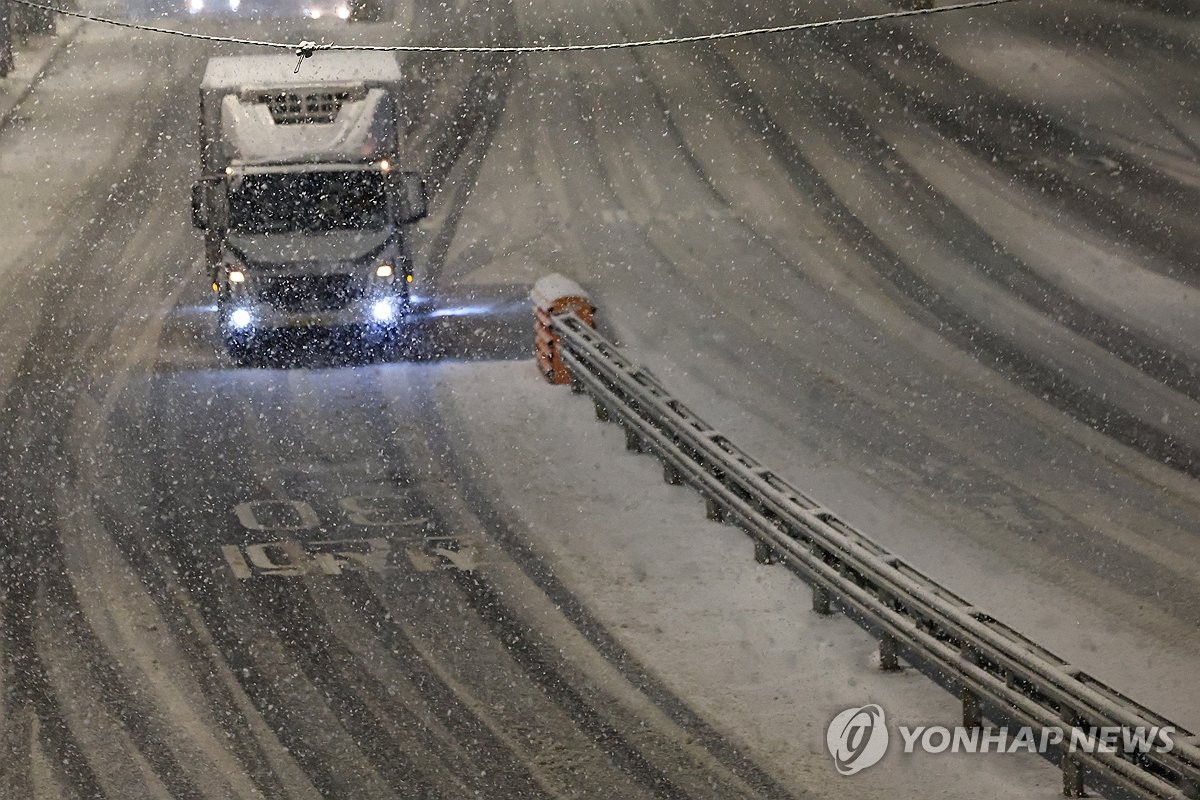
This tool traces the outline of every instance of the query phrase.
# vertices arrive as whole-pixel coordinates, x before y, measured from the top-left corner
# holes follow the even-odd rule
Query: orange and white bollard
[[[556,315],[573,312],[588,325],[594,327],[595,310],[586,291],[575,282],[559,274],[555,273],[542,278],[535,283],[531,291],[531,298],[535,306],[536,357],[540,371],[552,384],[566,384],[572,380],[562,360],[559,351],[559,336],[553,331],[552,318]]]

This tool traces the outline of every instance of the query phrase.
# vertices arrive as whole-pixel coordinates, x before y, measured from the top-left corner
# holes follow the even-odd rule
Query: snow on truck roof
[[[209,58],[201,88],[238,90],[249,87],[270,87],[311,86],[329,83],[385,83],[398,82],[401,78],[399,67],[394,56],[390,53],[336,52],[318,52],[312,57],[304,60],[299,71],[295,72],[297,57],[293,55],[226,56]]]

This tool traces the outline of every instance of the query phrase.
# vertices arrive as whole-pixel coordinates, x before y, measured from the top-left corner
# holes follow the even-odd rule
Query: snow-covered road
[[[604,325],[697,411],[758,458],[934,578],[1101,679],[1181,723],[1199,729],[1200,583],[1200,308],[1196,21],[1129,4],[1061,1],[867,29],[685,49],[515,58],[409,58],[412,151],[436,194],[418,241],[417,289],[435,309],[410,363],[368,364],[319,345],[240,371],[220,357],[187,196],[195,170],[195,94],[206,46],[86,25],[0,134],[0,275],[8,301],[0,322],[0,632],[4,764],[0,797],[767,797],[1054,796],[1059,776],[1037,759],[893,758],[845,784],[822,751],[825,723],[843,706],[879,701],[900,721],[951,723],[956,702],[915,675],[874,672],[868,639],[844,621],[809,617],[806,588],[780,570],[755,565],[743,536],[703,520],[702,506],[594,421],[586,401],[539,383],[524,292],[544,272],[562,271],[594,291]],[[521,1],[400,3],[396,26],[247,28],[247,33],[383,41],[593,41],[837,16],[844,2]]]

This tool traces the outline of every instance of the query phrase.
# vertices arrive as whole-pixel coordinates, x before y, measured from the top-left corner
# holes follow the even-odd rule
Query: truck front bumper
[[[399,327],[409,312],[409,303],[405,296],[386,292],[365,295],[338,309],[282,309],[249,296],[230,296],[221,303],[220,320],[221,329],[227,338],[252,339],[273,331],[317,328],[358,329],[368,333],[387,333]]]

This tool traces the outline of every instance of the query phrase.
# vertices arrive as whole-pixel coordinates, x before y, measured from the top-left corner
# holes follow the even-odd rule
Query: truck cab
[[[426,214],[425,190],[419,174],[401,169],[400,72],[393,56],[381,53],[323,53],[295,74],[295,59],[284,55],[210,58],[200,90],[201,177],[192,188],[193,223],[204,232],[206,264],[217,301],[219,324],[226,348],[241,359],[255,343],[272,330],[313,326],[351,328],[380,341],[398,336],[410,309],[410,290],[414,279],[408,227]]]

